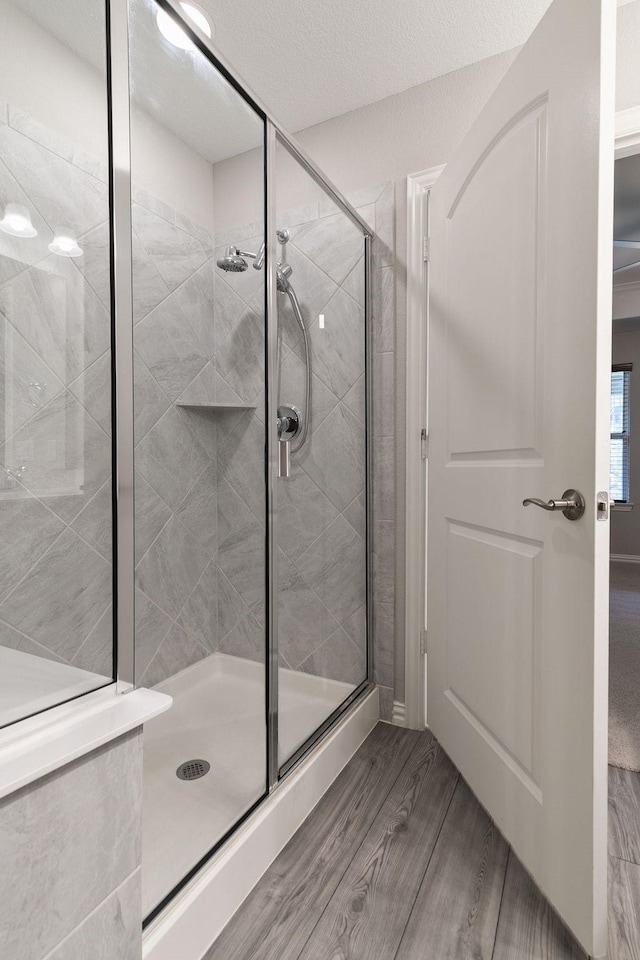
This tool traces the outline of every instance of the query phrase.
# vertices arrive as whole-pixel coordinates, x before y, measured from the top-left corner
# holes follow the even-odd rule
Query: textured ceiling
[[[546,10],[551,0],[400,0],[394,4],[384,0],[234,0],[199,0],[214,20],[216,46],[288,131],[295,131],[362,106],[523,43]],[[155,26],[156,6],[152,0],[128,0],[132,11],[133,97],[148,113],[212,162],[243,152],[260,143],[260,128],[240,100],[199,55],[177,51],[161,37]],[[102,0],[13,0],[14,4],[97,69],[103,66]]]

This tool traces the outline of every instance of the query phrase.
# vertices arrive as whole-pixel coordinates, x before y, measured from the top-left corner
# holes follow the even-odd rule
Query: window
[[[618,502],[629,502],[629,444],[630,440],[629,421],[629,391],[631,364],[619,364],[612,367],[611,390],[610,425],[611,436],[610,447],[610,498]]]

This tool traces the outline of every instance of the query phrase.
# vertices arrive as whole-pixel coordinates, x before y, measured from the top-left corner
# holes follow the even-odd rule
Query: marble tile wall
[[[151,687],[217,650],[217,452],[218,440],[215,413],[181,404],[209,401],[215,397],[216,373],[213,361],[216,351],[213,305],[212,234],[142,189],[136,189],[132,206],[133,250],[136,555],[136,674],[138,683]]]
[[[328,199],[281,216],[278,227],[290,229],[291,239],[278,255],[293,268],[291,279],[309,326],[313,370],[310,438],[301,453],[292,455],[292,477],[279,485],[279,635],[281,666],[356,684],[363,678],[365,634],[364,447],[364,265],[362,236]],[[374,299],[380,306],[373,319],[372,339],[374,388],[374,556],[376,679],[382,688],[385,714],[390,718],[393,699],[393,640],[394,396],[393,391],[394,325],[394,184],[386,184],[359,191],[348,198],[379,233],[374,262]],[[262,458],[263,413],[259,410],[218,425],[218,513],[239,519],[239,526],[219,520],[219,556],[218,630],[220,650],[261,660],[264,656],[264,622],[256,591],[265,575],[262,562],[249,566],[247,558],[263,548],[264,520]],[[261,289],[256,297],[256,274],[250,269],[242,274],[215,273],[215,316],[226,332],[226,342],[217,360],[219,396],[251,402],[260,401],[264,351]],[[287,298],[280,294],[281,350],[281,401],[304,407],[304,358],[301,335]],[[216,258],[230,242],[250,251],[261,243],[255,223],[216,235]],[[226,438],[237,429],[251,439],[233,446]],[[249,471],[243,468],[250,448],[255,460]],[[326,327],[319,329],[318,314],[325,313]]]
[[[0,801],[0,847],[2,862],[0,873],[0,941],[3,957],[23,960],[141,960],[141,892],[140,885],[142,774],[142,731],[135,731],[43,778]]]
[[[0,233],[0,531],[0,643],[25,652],[72,664],[110,678],[112,673],[111,601],[112,589],[111,504],[111,446],[109,256],[107,240],[108,194],[106,166],[9,104],[0,111],[0,213],[9,202],[27,207],[38,237],[22,238]],[[78,260],[52,255],[47,248],[61,224],[74,230],[86,255]],[[90,238],[97,230],[103,238],[103,247],[89,253]]]

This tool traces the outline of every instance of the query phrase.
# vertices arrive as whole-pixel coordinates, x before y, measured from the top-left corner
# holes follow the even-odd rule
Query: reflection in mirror
[[[144,727],[143,909],[148,916],[264,794],[266,784],[266,635],[265,612],[266,550],[265,437],[265,266],[258,256],[264,241],[264,122],[195,47],[173,42],[174,32],[160,29],[154,0],[130,2],[130,51],[133,262],[136,563],[136,682],[172,695],[173,708]],[[244,220],[233,218],[227,231],[213,202],[217,167],[228,158],[248,151],[255,159],[225,198],[231,206],[242,203]]]
[[[0,1],[0,365],[0,727],[110,682],[113,674],[112,588],[111,401],[111,340],[105,8],[102,0],[62,0],[52,5],[33,0]]]

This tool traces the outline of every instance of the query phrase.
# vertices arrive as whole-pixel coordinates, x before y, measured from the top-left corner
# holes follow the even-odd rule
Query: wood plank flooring
[[[585,955],[536,887],[433,736],[379,723],[238,911],[203,960],[584,960]],[[610,767],[610,944],[608,960],[640,960],[640,776]]]

